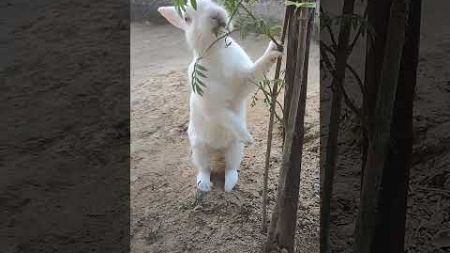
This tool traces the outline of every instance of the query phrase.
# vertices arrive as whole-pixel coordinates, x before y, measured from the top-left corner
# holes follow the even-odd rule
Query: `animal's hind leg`
[[[242,160],[244,147],[242,143],[236,141],[229,147],[225,154],[226,169],[225,174],[225,179],[224,190],[225,192],[229,192],[233,189],[236,184],[238,180],[238,170],[240,166]]]
[[[198,169],[197,180],[197,188],[202,191],[208,192],[211,188],[210,178],[211,170],[209,164],[210,166],[211,157],[212,153],[210,149],[205,145],[197,145],[194,147],[192,147],[192,159],[194,164],[197,168]]]

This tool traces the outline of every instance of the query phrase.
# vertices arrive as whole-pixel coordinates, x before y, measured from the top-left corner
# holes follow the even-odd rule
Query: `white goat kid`
[[[281,53],[272,41],[263,55],[254,64],[247,54],[232,38],[217,40],[217,31],[224,28],[229,21],[229,17],[225,9],[210,0],[197,0],[197,10],[188,5],[182,17],[178,14],[174,6],[161,7],[157,10],[174,26],[184,30],[187,43],[194,53],[194,58],[188,69],[189,78],[191,79],[195,63],[198,57],[202,57],[199,63],[207,69],[207,78],[201,79],[206,85],[202,97],[191,89],[190,104],[190,117],[188,133],[191,146],[193,163],[198,168],[197,183],[198,189],[202,191],[210,191],[211,186],[210,179],[210,161],[215,151],[222,151],[225,158],[225,182],[224,189],[227,193],[232,190],[238,181],[238,171],[243,155],[244,144],[253,144],[253,139],[246,126],[246,99],[257,87],[254,83],[262,80]]]

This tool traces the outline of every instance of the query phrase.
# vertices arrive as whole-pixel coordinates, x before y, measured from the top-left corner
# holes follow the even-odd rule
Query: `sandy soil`
[[[248,119],[249,128],[256,141],[255,147],[246,148],[244,161],[241,166],[240,180],[234,191],[226,194],[216,185],[201,205],[195,205],[196,194],[195,179],[196,171],[190,161],[190,150],[186,132],[188,120],[188,107],[189,87],[187,81],[186,69],[191,59],[191,53],[187,50],[182,32],[169,26],[157,26],[149,24],[131,24],[131,31],[131,234],[132,252],[164,253],[169,252],[258,252],[266,237],[259,230],[261,223],[261,207],[263,174],[268,116],[268,111],[261,96],[254,107],[249,106]],[[318,54],[316,49],[312,53],[306,122],[307,132],[301,178],[300,203],[297,222],[296,247],[304,252],[318,252],[319,194],[319,139],[319,116],[318,112],[319,98]],[[278,131],[275,137],[269,181],[269,211],[273,207],[281,157],[281,139]],[[267,39],[251,38],[241,43],[253,58],[262,53],[268,43]]]

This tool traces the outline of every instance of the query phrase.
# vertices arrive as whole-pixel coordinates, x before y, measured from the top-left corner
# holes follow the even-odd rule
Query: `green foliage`
[[[267,79],[267,78],[262,81],[256,84],[257,85],[259,89],[256,91],[252,97],[251,107],[252,105],[252,107],[256,105],[256,101],[258,100],[257,96],[260,90],[263,93],[264,97],[263,101],[266,106],[270,109],[272,101],[272,95],[276,94],[276,98],[278,95],[285,86],[285,80],[281,78],[277,79]],[[280,116],[275,110],[275,116],[279,122],[279,123],[283,124],[282,116]],[[277,101],[275,101],[277,107],[277,104],[282,113],[284,109],[282,105]],[[275,82],[278,86],[277,90],[272,90],[274,89],[270,87],[275,87]]]
[[[196,0],[190,0],[191,6],[195,9],[193,10],[197,10],[197,5]]]
[[[193,91],[201,96],[202,96],[204,92],[203,90],[206,86],[202,80],[199,78],[207,78],[206,74],[203,73],[207,72],[207,69],[205,67],[199,64],[199,60],[197,60],[194,64],[194,68],[192,74],[192,80],[191,82]]]
[[[260,19],[257,19],[250,16],[241,15],[241,18],[239,24],[240,32],[240,36],[242,39],[246,37],[250,34],[265,35],[270,38],[271,37],[275,37],[280,35],[281,31],[281,26],[278,24],[273,24]]]
[[[259,92],[259,89],[257,89],[254,93],[251,98],[252,102],[251,100],[250,106],[253,107],[257,104],[256,103],[258,100],[257,96]]]
[[[186,7],[186,3],[185,0],[172,0],[173,4],[175,7],[175,8],[180,16],[183,16],[183,12],[187,11],[186,10],[185,5]],[[193,0],[190,2],[194,1],[196,5],[196,0]]]
[[[236,0],[222,0],[222,4],[227,11],[229,13],[233,13],[235,9],[236,11],[238,8],[239,2]]]

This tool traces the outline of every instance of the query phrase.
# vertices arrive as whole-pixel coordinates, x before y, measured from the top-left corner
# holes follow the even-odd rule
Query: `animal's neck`
[[[208,41],[203,43],[200,43],[194,47],[194,57],[197,58],[201,57],[206,59],[207,58],[215,57],[220,49],[226,47],[224,39],[222,39],[212,38],[212,39]]]

